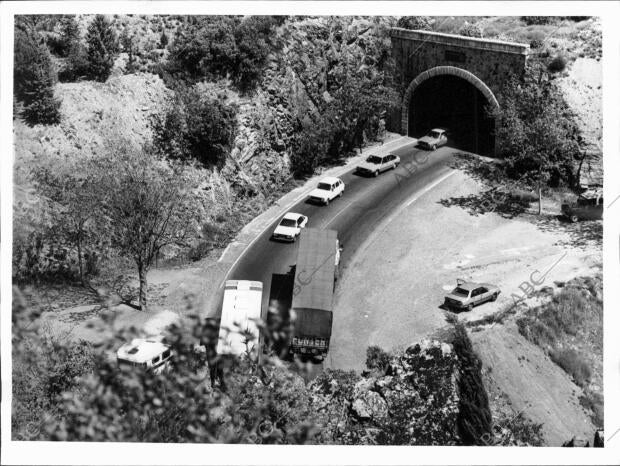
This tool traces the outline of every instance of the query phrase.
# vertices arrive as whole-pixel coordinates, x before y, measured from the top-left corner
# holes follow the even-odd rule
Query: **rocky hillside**
[[[437,341],[426,340],[409,348],[401,355],[392,356],[383,367],[366,373],[349,388],[334,376],[337,372],[328,371],[311,383],[310,389],[313,394],[313,403],[318,413],[326,415],[328,432],[334,432],[340,443],[349,444],[446,445],[462,444],[457,427],[459,415],[459,360],[451,345]],[[334,400],[344,391],[345,395],[340,403],[344,416],[332,417]]]
[[[160,108],[169,92],[160,78],[151,74],[139,73],[113,77],[104,83],[85,81],[73,83],[57,83],[55,95],[61,100],[61,123],[57,125],[41,125],[29,126],[19,119],[14,120],[14,141],[16,170],[15,178],[17,185],[26,181],[23,170],[36,159],[52,155],[81,157],[95,155],[103,146],[107,135],[117,134],[140,146],[150,139],[151,135],[149,124],[149,117]]]

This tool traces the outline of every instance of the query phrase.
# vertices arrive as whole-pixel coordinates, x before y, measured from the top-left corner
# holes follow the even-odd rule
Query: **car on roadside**
[[[334,177],[326,177],[320,181],[315,189],[309,193],[309,200],[322,204],[328,205],[330,201],[338,197],[342,196],[345,188],[345,184],[340,178]]]
[[[595,190],[590,190],[581,194],[575,202],[571,203],[563,203],[561,207],[562,214],[570,221],[574,223],[580,220],[598,220],[602,219],[604,206],[603,197],[603,191],[599,189]]]
[[[384,155],[371,155],[364,161],[356,167],[356,172],[361,174],[368,175],[377,176],[381,173],[388,170],[397,168],[400,163],[400,157],[393,154],[388,154]]]
[[[308,217],[298,213],[289,212],[284,215],[272,234],[272,239],[293,242],[297,239],[302,229],[308,224]]]
[[[457,311],[470,311],[477,305],[490,301],[495,301],[500,293],[500,290],[497,286],[485,283],[478,283],[457,279],[457,286],[449,293],[444,297],[444,307]]]
[[[448,142],[448,133],[446,129],[442,128],[435,128],[430,130],[427,134],[418,140],[418,146],[425,149],[430,150],[436,150],[437,148],[447,144]]]

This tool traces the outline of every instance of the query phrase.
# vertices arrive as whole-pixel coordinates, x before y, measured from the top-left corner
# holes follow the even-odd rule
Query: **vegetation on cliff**
[[[36,309],[28,308],[19,291],[15,288],[13,311],[13,434],[15,439],[36,440],[265,443],[274,444],[417,445],[467,445],[493,442],[489,417],[481,425],[477,412],[489,414],[484,387],[476,382],[481,376],[464,329],[448,342],[426,340],[399,353],[388,353],[376,348],[369,349],[368,369],[361,374],[328,369],[309,383],[304,382],[302,363],[293,372],[278,358],[264,354],[260,363],[248,356],[222,358],[211,351],[218,332],[211,322],[192,316],[189,329],[172,325],[165,337],[175,353],[171,369],[159,375],[132,367],[119,367],[113,357],[114,350],[133,335],[132,329],[120,332],[114,338],[97,347],[82,343],[67,345],[49,336],[36,322]],[[113,323],[113,313],[105,313],[104,326]],[[206,351],[196,350],[198,340],[206,344]]]

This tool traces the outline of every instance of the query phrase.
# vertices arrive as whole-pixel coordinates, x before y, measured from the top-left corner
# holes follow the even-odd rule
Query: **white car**
[[[302,229],[307,225],[308,217],[297,213],[290,212],[285,214],[278,225],[275,229],[272,235],[274,239],[294,242],[299,235]]]
[[[337,197],[342,196],[345,186],[344,182],[340,179],[335,177],[328,177],[323,179],[318,183],[317,188],[310,192],[309,197],[312,201],[321,203],[325,205],[328,205],[330,201]]]
[[[357,172],[364,174],[369,174],[377,177],[381,172],[397,168],[400,163],[400,159],[398,156],[391,154],[385,155],[371,155],[356,168]]]
[[[419,139],[418,144],[421,147],[430,150],[436,150],[437,148],[447,144],[448,142],[448,133],[446,129],[440,128],[435,128],[430,131],[423,137]]]

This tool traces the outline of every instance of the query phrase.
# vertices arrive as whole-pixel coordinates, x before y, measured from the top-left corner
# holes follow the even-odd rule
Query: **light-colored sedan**
[[[447,130],[440,128],[435,128],[430,131],[423,137],[418,140],[418,145],[423,148],[430,150],[434,150],[448,143],[448,137]]]
[[[461,311],[465,310],[470,311],[477,305],[490,301],[495,301],[500,293],[500,289],[494,285],[486,283],[481,283],[469,282],[458,279],[456,287],[449,293],[445,297],[444,306],[450,309]]]
[[[273,239],[294,242],[299,235],[302,229],[307,225],[308,217],[297,213],[290,212],[285,215],[275,229],[272,235]]]
[[[357,166],[356,170],[358,173],[372,175],[376,177],[382,172],[397,168],[400,163],[400,158],[393,154],[388,154],[386,155],[371,155],[363,162]]]
[[[335,177],[326,177],[319,182],[316,189],[310,192],[309,197],[310,200],[316,202],[326,205],[328,205],[330,201],[338,197],[342,196],[345,186],[344,182],[340,179]]]

